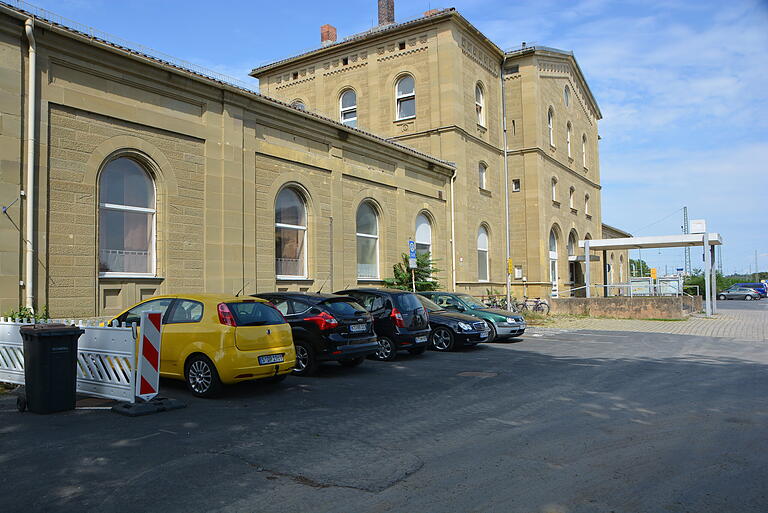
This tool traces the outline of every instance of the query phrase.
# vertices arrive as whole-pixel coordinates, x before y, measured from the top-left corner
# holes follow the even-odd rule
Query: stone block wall
[[[701,298],[677,297],[600,297],[596,298],[558,298],[550,300],[551,313],[560,314],[625,319],[663,319],[667,320],[684,319],[692,313],[700,312],[702,307]]]

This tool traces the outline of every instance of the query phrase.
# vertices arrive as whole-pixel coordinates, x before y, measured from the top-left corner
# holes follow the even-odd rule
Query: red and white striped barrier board
[[[159,369],[161,342],[161,324],[162,314],[158,312],[144,312],[141,317],[139,350],[137,358],[136,397],[146,401],[153,399],[158,394],[159,384]]]

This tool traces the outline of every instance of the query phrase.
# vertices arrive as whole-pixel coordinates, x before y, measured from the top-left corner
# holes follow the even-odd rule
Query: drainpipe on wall
[[[509,212],[509,174],[507,154],[508,148],[505,98],[504,89],[504,65],[505,57],[503,57],[500,69],[500,82],[502,114],[502,123],[503,145],[504,149],[503,156],[504,173],[505,195],[505,231],[506,253],[505,267],[506,283],[506,301],[507,309],[511,311],[511,278],[509,266],[511,255],[510,243]]]
[[[26,199],[25,220],[25,306],[34,309],[34,256],[35,252],[34,243],[34,205],[36,144],[35,135],[36,93],[36,46],[33,32],[34,24],[32,19],[28,18],[25,23],[25,30],[29,45],[27,82],[28,86],[27,101],[28,106],[27,121],[27,129],[26,188],[25,195]]]
[[[455,214],[454,206],[455,202],[454,199],[454,184],[458,170],[454,167],[453,173],[451,177],[450,185],[451,207],[451,241],[452,263],[452,292],[456,292],[456,262],[455,239]]]

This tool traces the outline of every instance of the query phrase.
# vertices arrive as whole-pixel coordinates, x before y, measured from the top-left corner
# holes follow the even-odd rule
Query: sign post
[[[412,279],[412,289],[414,293],[416,292],[415,281],[415,270],[417,267],[417,263],[416,246],[414,240],[409,240],[409,268],[411,269]]]

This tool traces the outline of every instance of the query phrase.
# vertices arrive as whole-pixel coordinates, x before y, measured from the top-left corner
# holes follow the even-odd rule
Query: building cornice
[[[507,156],[532,154],[538,154],[550,162],[556,165],[561,169],[567,172],[571,175],[599,190],[602,189],[601,185],[582,175],[550,156],[543,149],[536,147],[529,148],[525,148],[517,150],[507,150]]]

